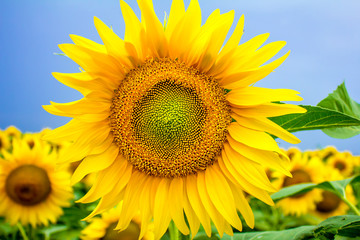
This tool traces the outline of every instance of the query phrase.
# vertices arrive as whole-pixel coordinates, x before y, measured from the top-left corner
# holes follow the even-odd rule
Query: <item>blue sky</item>
[[[13,1],[0,1],[0,68],[1,72],[0,87],[0,130],[10,125],[14,125],[24,132],[36,132],[45,127],[55,128],[66,123],[69,119],[49,114],[42,109],[41,105],[47,105],[49,101],[62,102],[72,101],[81,98],[80,94],[56,81],[50,72],[78,72],[78,66],[66,57],[53,54],[60,51],[56,45],[71,42],[68,34],[77,34],[99,42],[101,41],[93,24],[93,16],[97,16],[113,28],[118,35],[124,37],[124,23],[122,18],[118,0],[50,0],[25,1],[15,0]],[[245,31],[242,42],[260,34],[268,32],[272,35],[267,42],[284,40],[288,43],[279,55],[291,50],[289,58],[273,73],[258,83],[257,86],[273,88],[288,88],[298,90],[304,99],[301,103],[314,105],[331,93],[344,79],[350,95],[355,101],[360,102],[360,16],[360,0],[334,1],[323,0],[311,1],[260,0],[248,1],[223,0],[219,1],[199,0],[204,19],[218,7],[223,13],[234,9],[236,21],[243,13],[245,17]],[[340,150],[349,150],[356,154],[360,155],[360,136],[344,140],[329,138],[321,130],[295,133],[303,142],[297,145],[302,150],[334,145]],[[154,5],[159,18],[163,19],[165,12],[169,13],[171,1],[154,0]],[[139,13],[135,0],[127,0],[132,8]],[[286,148],[291,145],[279,140],[280,146]]]

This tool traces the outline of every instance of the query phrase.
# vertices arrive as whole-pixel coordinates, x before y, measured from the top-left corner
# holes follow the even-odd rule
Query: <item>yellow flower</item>
[[[325,161],[330,157],[334,155],[339,152],[335,146],[328,146],[326,147],[325,148],[318,151],[315,152],[317,152],[319,157]]]
[[[9,126],[8,128],[3,131],[9,136],[11,140],[14,138],[20,138],[22,134],[20,130],[14,126]]]
[[[316,206],[311,213],[316,216],[323,220],[328,218],[332,216],[345,215],[348,209],[349,209],[348,205],[337,196],[335,194],[328,191],[323,191],[321,192],[322,196],[322,200],[316,204]],[[345,179],[335,168],[328,167],[326,172],[328,173],[325,176],[325,181],[335,181]],[[347,199],[352,203],[356,205],[356,199],[353,192],[351,185],[348,185],[345,190],[345,194]]]
[[[142,240],[153,240],[153,235],[151,225],[146,229],[141,229],[141,220],[139,215],[134,216],[129,225],[125,230],[121,231],[114,230],[121,215],[121,207],[117,207],[110,210],[102,214],[101,218],[96,217],[91,220],[91,224],[87,226],[84,230],[82,230],[80,238],[83,240],[101,240],[99,239],[107,240],[118,239],[135,240],[139,240],[140,232],[143,231],[143,235]]]
[[[75,143],[62,153],[61,162],[82,161],[72,177],[72,183],[80,181],[86,175],[93,172],[99,172],[92,188],[80,201],[91,202],[101,198],[98,206],[89,217],[108,209],[123,201],[122,218],[118,221],[117,230],[126,229],[134,215],[140,210],[144,228],[153,218],[155,239],[159,239],[165,232],[172,219],[183,234],[195,235],[201,223],[209,237],[211,233],[211,219],[221,236],[225,232],[232,235],[232,226],[241,231],[242,226],[237,210],[243,215],[246,222],[250,227],[254,227],[254,217],[244,195],[243,190],[268,204],[273,204],[268,192],[276,191],[267,178],[264,167],[269,167],[288,175],[288,160],[269,133],[292,143],[299,143],[298,139],[268,119],[268,117],[305,112],[303,108],[289,104],[277,104],[276,101],[298,101],[302,99],[295,90],[281,89],[270,89],[252,86],[258,81],[267,76],[287,58],[287,54],[265,65],[286,43],[282,41],[270,43],[260,48],[270,34],[262,34],[240,45],[238,45],[243,32],[244,17],[240,19],[228,41],[222,46],[234,19],[234,11],[222,14],[216,9],[202,26],[201,10],[197,0],[192,0],[186,11],[182,0],[174,0],[165,26],[157,19],[151,0],[138,0],[142,22],[124,1],[120,2],[126,26],[124,41],[96,17],[95,26],[104,44],[99,44],[79,36],[70,35],[75,44],[60,44],[60,49],[82,67],[82,72],[69,74],[57,73],[52,74],[62,83],[80,91],[85,97],[77,101],[63,104],[55,103],[44,107],[49,113],[73,118],[69,123],[47,134],[46,139],[53,141],[66,139]]]
[[[350,152],[335,152],[331,157],[327,158],[326,163],[327,165],[332,167],[332,168],[336,169],[345,177],[349,177],[353,172],[355,160],[355,157],[352,156]]]
[[[55,163],[58,155],[54,153],[49,154],[50,148],[48,145],[36,144],[31,148],[25,141],[14,139],[12,153],[4,152],[4,159],[0,159],[0,214],[6,218],[12,224],[19,222],[24,225],[30,224],[34,227],[41,224],[46,225],[50,222],[55,223],[57,218],[63,213],[62,207],[69,205],[69,201],[72,197],[72,189],[69,182],[70,178],[69,174],[64,170],[55,171]]]
[[[0,155],[1,157],[1,152],[10,150],[11,146],[10,138],[9,137],[4,131],[0,130]]]
[[[273,176],[276,180],[273,181],[274,186],[279,190],[284,187],[302,183],[319,183],[325,181],[324,178],[325,173],[324,170],[325,166],[319,158],[315,157],[310,158],[308,154],[304,153],[302,157],[292,158],[290,170],[292,178],[275,173],[274,172]],[[319,189],[315,189],[306,193],[297,195],[283,199],[277,202],[277,206],[281,208],[286,215],[296,215],[298,216],[306,214],[311,210],[315,210],[316,204],[322,200],[321,192]]]

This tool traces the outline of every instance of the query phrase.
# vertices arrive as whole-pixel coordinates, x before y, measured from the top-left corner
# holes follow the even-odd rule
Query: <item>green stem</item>
[[[29,238],[28,238],[24,229],[22,225],[21,225],[18,221],[17,226],[24,240],[29,240]]]
[[[180,238],[180,233],[175,224],[173,221],[171,221],[169,226],[169,230],[170,240],[179,240]]]
[[[350,209],[354,211],[356,215],[360,216],[360,212],[356,207],[356,206],[349,201],[349,200],[344,197],[341,196],[341,198],[350,208]]]

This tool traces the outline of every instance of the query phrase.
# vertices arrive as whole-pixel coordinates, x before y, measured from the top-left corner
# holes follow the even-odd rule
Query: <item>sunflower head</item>
[[[7,136],[11,138],[9,139],[12,140],[14,138],[20,138],[22,134],[22,133],[19,129],[12,125],[12,126],[7,127],[4,131]]]
[[[269,134],[277,136],[291,143],[299,143],[297,138],[268,119],[270,117],[305,112],[303,108],[289,104],[279,104],[274,102],[302,100],[296,91],[285,89],[270,89],[252,86],[258,81],[268,75],[286,59],[289,53],[265,65],[286,43],[282,41],[274,42],[260,48],[270,35],[263,34],[239,45],[243,31],[244,17],[240,19],[228,41],[223,44],[234,19],[234,11],[222,14],[216,9],[202,25],[200,6],[196,0],[192,0],[186,10],[182,0],[174,0],[165,26],[161,23],[155,13],[152,0],[137,0],[142,14],[140,21],[128,4],[120,2],[126,26],[124,41],[99,19],[95,17],[95,25],[104,44],[100,44],[79,36],[70,35],[75,44],[60,44],[62,51],[80,65],[84,71],[71,74],[54,73],[55,78],[65,84],[78,90],[85,96],[81,99],[67,104],[52,103],[44,108],[50,113],[73,118],[69,123],[48,133],[45,137],[48,141],[68,140],[74,144],[62,152],[60,162],[81,162],[73,174],[72,183],[78,182],[87,174],[96,172],[97,176],[93,186],[80,201],[89,203],[102,197],[102,201],[89,218],[123,201],[122,216],[115,229],[125,230],[138,212],[143,216],[142,230],[153,220],[155,239],[159,239],[164,233],[172,220],[183,234],[197,234],[200,223],[211,237],[211,220],[221,235],[225,232],[232,235],[232,226],[241,231],[242,224],[236,210],[241,212],[248,225],[254,227],[254,218],[244,195],[244,191],[269,204],[273,204],[268,192],[275,191],[266,175],[265,168],[271,168],[289,176],[288,166],[289,160]],[[168,208],[163,208],[169,202],[174,203]]]
[[[316,208],[311,211],[312,214],[324,220],[328,218],[333,216],[344,215],[346,214],[349,208],[347,204],[339,197],[333,193],[328,191],[322,190],[322,200],[316,203]],[[329,181],[335,181],[344,179],[344,176],[338,171],[332,167],[327,165],[326,168],[326,174],[324,180]],[[352,203],[356,205],[356,199],[354,195],[352,187],[349,184],[345,189],[346,199]]]
[[[326,164],[338,170],[344,177],[348,177],[353,173],[354,167],[354,157],[348,152],[338,152],[334,154],[326,160]]]
[[[317,157],[308,157],[312,154],[305,153],[301,157],[292,159],[291,164],[290,171],[293,177],[286,176],[284,177],[275,172],[273,176],[277,178],[272,183],[279,189],[289,186],[297,184],[306,183],[318,183],[323,182],[327,173],[325,166],[321,160]],[[281,208],[286,215],[297,215],[299,216],[307,213],[315,208],[317,203],[322,200],[321,191],[317,189],[308,192],[283,199],[277,202],[277,206]]]
[[[50,146],[43,144],[36,144],[29,146],[28,142],[24,139],[14,139],[13,144],[13,149],[11,153],[8,152],[4,153],[4,160],[0,160],[0,181],[4,183],[0,188],[0,214],[6,218],[12,225],[18,221],[25,225],[30,224],[34,226],[42,224],[47,225],[50,220],[53,224],[58,216],[62,214],[62,207],[69,205],[69,201],[72,197],[72,190],[69,184],[69,176],[66,171],[62,170],[55,171],[55,163],[57,156],[54,152],[50,154]]]

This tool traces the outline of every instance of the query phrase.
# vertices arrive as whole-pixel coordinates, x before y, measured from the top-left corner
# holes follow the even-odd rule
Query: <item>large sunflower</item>
[[[286,43],[282,41],[270,43],[260,48],[270,34],[263,34],[239,45],[245,19],[241,17],[233,33],[223,47],[224,41],[233,21],[234,11],[223,14],[218,10],[214,11],[202,26],[200,7],[197,0],[192,0],[186,11],[182,0],[174,0],[167,21],[163,26],[155,14],[151,0],[139,0],[141,22],[124,0],[120,3],[126,26],[124,41],[96,17],[95,24],[104,46],[79,36],[70,35],[75,44],[63,44],[59,46],[63,52],[81,66],[82,72],[69,74],[59,73],[53,74],[59,81],[81,92],[85,97],[75,102],[62,104],[56,103],[44,107],[47,111],[56,115],[72,117],[70,122],[47,135],[46,139],[53,141],[66,139],[75,143],[62,154],[61,162],[83,160],[73,175],[72,182],[77,182],[89,173],[99,172],[96,182],[91,189],[80,201],[91,202],[101,198],[97,207],[89,217],[106,210],[123,200],[122,218],[118,222],[117,229],[126,229],[134,215],[140,210],[143,228],[153,219],[155,239],[159,239],[164,233],[172,219],[183,234],[196,234],[201,223],[207,234],[211,235],[211,219],[221,236],[224,232],[232,235],[232,226],[241,231],[242,227],[237,211],[238,209],[249,226],[254,227],[253,215],[244,195],[244,191],[269,204],[273,203],[267,191],[276,191],[268,180],[263,166],[273,168],[288,175],[288,160],[269,133],[292,143],[299,143],[298,139],[268,119],[269,117],[305,111],[296,105],[273,103],[279,101],[301,101],[295,90],[254,87],[253,84],[268,75],[286,59],[289,53],[265,65]]]
[[[50,145],[41,144],[34,139],[35,143],[31,149],[26,141],[21,141],[18,139],[14,139],[12,152],[3,152],[4,159],[0,159],[0,215],[5,217],[12,224],[19,222],[24,225],[29,224],[35,227],[37,225],[48,225],[49,221],[54,223],[59,216],[63,213],[62,207],[69,205],[69,201],[72,197],[72,189],[70,185],[70,177],[66,170],[59,170],[55,171],[55,163],[58,155],[54,152],[49,155]]]

